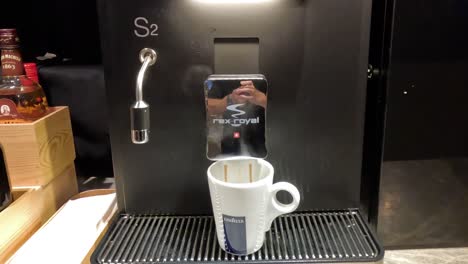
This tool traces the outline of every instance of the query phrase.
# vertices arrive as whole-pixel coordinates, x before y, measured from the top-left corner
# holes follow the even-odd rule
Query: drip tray
[[[159,263],[163,262],[176,263],[192,262],[207,263],[219,263],[230,261],[245,263],[326,263],[334,262],[341,263],[381,263],[383,256],[383,249],[365,223],[357,210],[344,210],[342,211],[333,211],[298,213],[281,216],[275,220],[270,231],[266,235],[265,245],[257,252],[246,257],[238,257],[225,253],[218,245],[215,230],[215,224],[212,216],[174,216],[130,215],[122,214],[118,216],[100,243],[92,257],[92,262],[101,264],[110,263]]]

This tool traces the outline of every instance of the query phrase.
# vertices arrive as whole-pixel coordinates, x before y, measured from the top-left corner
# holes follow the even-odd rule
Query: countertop
[[[445,248],[423,249],[395,250],[386,250],[384,260],[384,264],[468,264],[468,246],[463,248]]]

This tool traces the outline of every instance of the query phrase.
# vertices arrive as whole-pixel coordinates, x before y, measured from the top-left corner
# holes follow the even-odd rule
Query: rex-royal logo
[[[242,106],[245,104],[233,104],[235,105],[230,105],[225,108],[231,111],[237,112],[237,114],[232,114],[232,117],[237,118],[238,118],[239,115],[244,115],[246,112],[242,110],[236,108]]]
[[[230,105],[226,107],[226,109],[237,113],[230,115],[234,118],[226,119],[223,118],[219,119],[213,119],[213,124],[229,124],[234,127],[238,127],[242,125],[254,124],[258,124],[260,122],[259,117],[253,118],[237,118],[240,116],[245,114],[246,112],[236,108],[242,106],[245,104],[233,104],[235,105]]]

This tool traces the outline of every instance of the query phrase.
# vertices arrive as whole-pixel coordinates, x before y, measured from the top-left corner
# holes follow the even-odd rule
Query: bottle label
[[[15,118],[18,116],[18,112],[15,104],[12,100],[3,98],[1,99],[0,100],[0,118]]]
[[[25,74],[24,73],[22,62],[22,59],[19,50],[11,49],[5,49],[1,51],[1,55],[0,59],[2,67],[2,75],[5,76],[13,76]]]

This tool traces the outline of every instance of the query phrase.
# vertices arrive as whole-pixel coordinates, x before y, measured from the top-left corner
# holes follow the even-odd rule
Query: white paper
[[[116,210],[115,197],[115,193],[112,194],[87,197],[69,201],[55,217],[45,226],[31,237],[15,254],[8,262],[13,264],[26,263],[81,263],[98,237],[105,226],[102,221],[109,215],[109,210]]]

